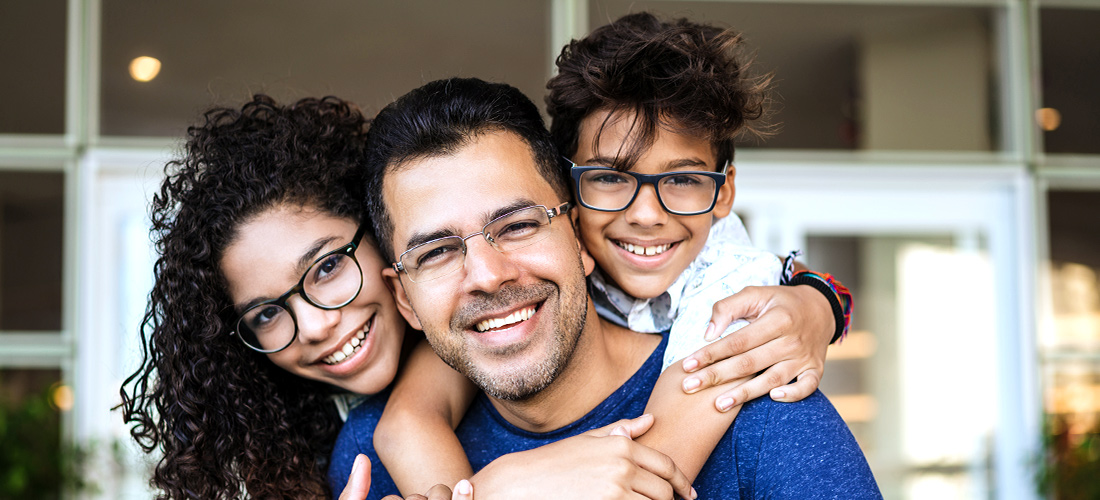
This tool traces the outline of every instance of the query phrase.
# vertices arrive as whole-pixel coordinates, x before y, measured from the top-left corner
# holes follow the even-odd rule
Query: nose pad
[[[467,242],[464,266],[465,272],[463,283],[464,291],[469,292],[479,291],[489,293],[497,292],[501,284],[514,280],[517,276],[516,268],[509,257],[502,253],[484,238],[473,238]],[[475,244],[474,239],[481,242]]]
[[[326,310],[315,306],[303,299],[300,295],[296,295],[287,301],[289,307],[293,307],[298,329],[298,341],[309,343],[322,342],[332,335],[335,327],[339,324],[341,316],[341,309]]]
[[[655,185],[650,184],[643,184],[633,202],[625,210],[624,215],[628,223],[634,224],[647,227],[662,224],[667,220],[667,213],[661,205],[658,196]]]

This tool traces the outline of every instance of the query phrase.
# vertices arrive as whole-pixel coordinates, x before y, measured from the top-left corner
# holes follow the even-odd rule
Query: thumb
[[[366,455],[358,454],[355,460],[347,484],[339,497],[339,500],[365,500],[370,489],[371,477],[371,466],[370,461]]]
[[[619,421],[609,435],[622,435],[632,439],[636,439],[646,433],[652,426],[654,422],[654,418],[652,414],[645,414],[632,419]]]
[[[717,301],[713,306],[711,319],[704,333],[704,339],[709,342],[718,338],[729,326],[736,319],[754,319],[761,314],[763,307],[760,294],[756,287],[746,287],[735,294]]]

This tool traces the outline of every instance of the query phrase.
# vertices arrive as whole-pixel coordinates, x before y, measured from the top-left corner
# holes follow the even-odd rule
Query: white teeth
[[[668,250],[673,245],[667,244],[646,247],[623,242],[616,242],[617,245],[631,253],[642,256],[652,256],[661,254]]]
[[[364,325],[363,329],[357,332],[341,349],[336,351],[332,354],[323,359],[323,362],[329,365],[337,364],[348,358],[357,351],[364,342],[363,342],[373,322],[373,317],[371,321]]]
[[[535,306],[530,306],[514,312],[503,318],[494,318],[483,320],[475,325],[475,329],[480,332],[513,324],[529,319],[535,313]]]

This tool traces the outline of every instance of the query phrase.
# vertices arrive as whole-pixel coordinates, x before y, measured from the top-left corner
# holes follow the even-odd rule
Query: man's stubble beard
[[[587,309],[587,291],[584,270],[578,258],[576,269],[580,279],[579,285],[563,292],[559,286],[549,281],[542,281],[534,285],[505,287],[493,295],[485,295],[482,299],[464,306],[453,314],[449,332],[432,344],[433,349],[450,366],[467,377],[491,397],[506,401],[520,401],[532,397],[550,385],[572,360],[578,341],[586,323]],[[464,343],[464,328],[487,310],[499,310],[510,305],[542,298],[542,308],[546,307],[553,297],[558,297],[557,326],[545,356],[528,366],[512,367],[506,370],[490,371],[474,363]],[[492,352],[492,356],[509,356],[521,353],[525,344],[505,347]],[[539,314],[552,312],[540,309]]]

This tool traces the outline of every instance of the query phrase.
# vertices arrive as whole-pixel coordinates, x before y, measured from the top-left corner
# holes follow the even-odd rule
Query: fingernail
[[[717,400],[717,406],[720,411],[728,411],[734,404],[734,398],[725,397]]]
[[[781,399],[785,397],[786,397],[786,395],[785,391],[779,389],[775,389],[771,391],[771,398],[774,400]]]
[[[698,495],[695,489],[692,486],[691,493],[691,497],[693,500],[698,498]]]
[[[690,377],[685,379],[683,383],[683,388],[685,392],[692,392],[696,390],[701,385],[701,381],[695,377]]]
[[[463,479],[458,482],[455,489],[458,494],[463,495],[470,495],[472,492],[472,486],[467,479]]]
[[[682,362],[683,369],[687,372],[693,371],[699,367],[699,361],[693,358],[687,358]]]
[[[714,335],[715,326],[713,322],[708,322],[707,328],[706,328],[704,336],[704,340],[709,341],[707,342],[714,340],[715,333]]]

